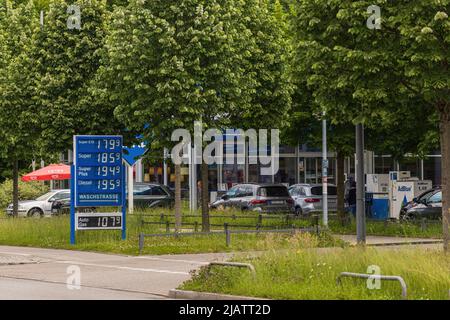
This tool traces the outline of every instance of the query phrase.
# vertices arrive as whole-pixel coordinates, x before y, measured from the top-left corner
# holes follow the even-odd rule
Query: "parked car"
[[[404,220],[412,220],[425,218],[428,219],[440,219],[442,216],[442,190],[436,189],[431,193],[420,199],[418,199],[417,203],[405,212],[401,212],[400,218]]]
[[[135,183],[133,193],[134,197],[134,206],[137,208],[173,207],[174,203],[174,193],[166,186],[154,183]],[[70,214],[70,196],[69,198],[61,199],[57,201],[53,204],[52,210],[53,214]],[[95,212],[97,208],[80,208],[76,211],[83,212]]]
[[[55,201],[58,201],[64,199],[70,199],[70,190],[65,189],[61,190],[54,190],[47,193],[41,196],[34,200],[19,201],[18,210],[18,215],[24,217],[39,217],[48,216],[52,214],[52,207]],[[9,204],[6,210],[6,213],[11,216],[13,213],[13,204]]]
[[[413,200],[403,205],[400,212],[400,216],[405,216],[406,212],[410,209],[416,206],[421,203],[436,192],[440,190],[440,188],[436,187],[422,193],[418,196],[412,199]]]
[[[70,198],[66,198],[58,200],[57,200],[53,202],[52,209],[52,214],[55,215],[70,214],[70,209],[71,203]],[[94,207],[84,207],[80,208],[77,208],[77,212],[96,212],[96,208]]]
[[[134,206],[137,208],[144,208],[167,207],[174,207],[175,197],[174,192],[170,190],[167,186],[155,183],[135,183],[133,195],[134,199]]]
[[[294,202],[290,195],[286,186],[278,184],[256,184],[250,183],[248,184],[240,184],[235,186],[230,189],[219,199],[211,204],[210,207],[214,209],[234,208],[242,210],[249,210],[264,213],[282,212],[289,213],[293,213],[294,209]]]
[[[322,194],[323,188],[321,184],[297,184],[293,185],[289,188],[289,192],[295,202],[294,210],[297,215],[307,215],[311,213],[316,212],[322,211],[323,205]],[[332,185],[328,185],[328,207],[330,211],[337,211],[337,190],[336,186]]]

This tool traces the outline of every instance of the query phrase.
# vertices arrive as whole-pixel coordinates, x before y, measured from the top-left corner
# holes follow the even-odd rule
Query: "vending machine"
[[[366,177],[366,191],[372,193],[388,193],[389,191],[389,174],[367,174]]]
[[[414,198],[414,187],[415,181],[402,181],[396,180],[398,181],[392,181],[390,193],[390,197],[389,201],[390,207],[390,218],[399,219],[402,206],[410,201]]]
[[[371,199],[369,203],[366,202],[366,206],[369,206],[368,210],[372,219],[381,220],[385,220],[389,218],[389,174],[366,174],[366,198]]]

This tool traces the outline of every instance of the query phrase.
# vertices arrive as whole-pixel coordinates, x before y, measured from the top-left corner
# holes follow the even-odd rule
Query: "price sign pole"
[[[74,136],[74,163],[71,169],[71,207],[70,240],[71,244],[76,244],[76,230],[122,230],[122,240],[126,240],[126,207],[125,170],[122,159],[123,136]],[[112,207],[117,208],[121,207],[121,211],[109,212],[93,212],[102,207]]]

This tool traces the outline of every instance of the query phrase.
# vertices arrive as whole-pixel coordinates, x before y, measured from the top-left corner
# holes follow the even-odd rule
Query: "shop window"
[[[293,157],[282,157],[280,158],[279,159],[279,169],[274,178],[275,183],[287,183],[291,185],[296,183],[296,172],[297,158]]]
[[[431,180],[433,183],[433,185],[441,185],[441,157],[430,157],[425,159],[424,160],[424,179],[427,180]]]

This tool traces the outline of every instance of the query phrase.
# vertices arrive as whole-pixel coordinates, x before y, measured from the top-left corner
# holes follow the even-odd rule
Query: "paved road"
[[[169,290],[175,288],[190,277],[190,272],[212,261],[219,261],[228,258],[228,254],[197,254],[153,256],[126,256],[74,251],[0,246],[0,299],[167,299]],[[79,290],[69,289],[66,284],[71,275],[70,270],[80,269],[81,286]]]

